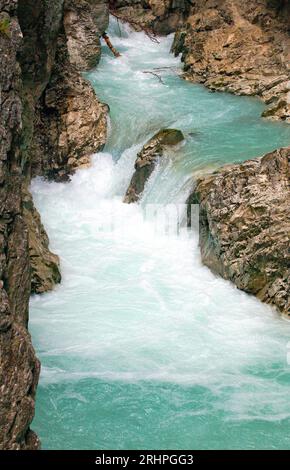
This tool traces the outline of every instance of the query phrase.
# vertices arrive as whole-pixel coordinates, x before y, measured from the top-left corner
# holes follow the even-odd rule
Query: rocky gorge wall
[[[1,58],[0,81],[1,91],[0,140],[0,208],[1,212],[0,301],[0,449],[38,449],[41,443],[29,427],[34,415],[34,404],[40,366],[33,349],[27,328],[30,293],[42,293],[51,289],[61,279],[58,257],[50,252],[48,239],[29,192],[30,177],[41,176],[57,181],[66,181],[77,168],[88,164],[91,153],[101,149],[106,141],[107,106],[99,102],[91,86],[83,77],[82,72],[96,66],[100,57],[100,36],[108,25],[108,5],[106,0],[0,0],[0,54]],[[212,89],[259,96],[270,106],[264,115],[289,122],[289,1],[166,0],[115,0],[110,2],[112,11],[125,19],[131,18],[139,30],[143,26],[163,35],[178,30],[173,47],[174,53],[182,53],[186,78],[204,84]],[[201,248],[204,262],[217,273],[236,283],[238,287],[256,295],[287,313],[289,308],[289,265],[287,255],[289,245],[287,218],[289,203],[289,150],[282,150],[251,162],[225,169],[194,184],[191,200],[198,201],[202,208],[202,233]]]
[[[97,65],[100,58],[100,36],[108,25],[108,7],[105,0],[59,0],[50,2],[38,1],[38,10],[34,0],[19,0],[19,11],[20,25],[24,35],[24,42],[19,57],[23,73],[24,91],[24,131],[23,135],[28,153],[33,158],[27,159],[28,171],[32,176],[43,175],[55,180],[65,180],[77,167],[88,163],[90,154],[103,146],[106,139],[106,123],[107,107],[99,102],[90,84],[83,78],[82,73]],[[43,60],[38,60],[39,55]]]
[[[175,32],[178,28],[183,26],[186,19],[190,11],[190,0],[110,0],[110,11],[119,18],[130,23],[136,30],[146,29],[155,33],[163,35]]]
[[[1,11],[0,22],[1,26],[0,43],[1,67],[0,75],[1,93],[1,122],[0,126],[1,138],[0,150],[1,172],[0,195],[1,225],[1,255],[0,268],[1,272],[0,295],[0,449],[16,449],[37,448],[39,444],[37,437],[29,428],[34,412],[34,402],[39,373],[39,363],[35,355],[27,329],[28,315],[28,305],[30,293],[30,271],[28,231],[24,220],[22,206],[22,186],[23,180],[20,144],[22,128],[21,77],[21,72],[16,55],[22,41],[22,36],[17,17],[17,2],[0,0]]]
[[[286,0],[261,0],[257,1],[239,0],[197,0],[183,3],[181,9],[172,1],[142,2],[135,0],[116,0],[112,2],[121,18],[130,17],[138,30],[138,23],[156,33],[169,32],[177,28],[172,48],[173,53],[182,55],[185,79],[203,84],[213,91],[225,91],[241,95],[259,96],[268,106],[262,116],[290,123],[290,2]],[[289,289],[290,267],[289,250],[289,214],[290,190],[289,149],[281,149],[266,156],[240,165],[222,168],[219,172],[192,183],[194,187],[187,203],[199,203],[201,208],[201,253],[203,262],[216,273],[233,282],[242,290],[258,296],[261,300],[277,307],[279,311],[289,315],[290,294]],[[179,18],[170,24],[172,12],[176,6],[179,10]]]
[[[30,293],[41,293],[51,289],[61,279],[58,257],[49,251],[49,241],[28,189],[32,176],[38,175],[59,181],[67,180],[77,167],[88,164],[90,155],[104,146],[106,138],[107,107],[99,102],[91,86],[82,76],[82,72],[96,65],[100,57],[100,36],[108,25],[108,6],[106,0],[0,0],[0,55],[1,59],[0,82],[0,120],[0,178],[1,242],[0,271],[0,449],[37,449],[40,445],[38,438],[29,427],[34,415],[35,394],[38,381],[40,366],[35,354],[27,328],[29,316],[28,309]]]
[[[289,246],[290,162],[289,148],[275,151],[262,158],[225,168],[192,184],[194,188],[188,202],[199,203],[201,209],[200,244],[202,261],[216,273],[233,282],[241,289],[276,307],[281,312],[289,316],[290,293],[289,288],[290,269]],[[286,0],[271,0],[251,1],[243,0],[204,1],[192,1],[189,17],[176,34],[172,49],[175,54],[182,54],[186,79],[203,84],[214,91],[226,91],[240,95],[258,96],[268,105],[262,116],[290,123],[290,2]]]
[[[259,96],[268,106],[262,116],[290,122],[290,2],[281,0],[271,0],[253,1],[241,0],[205,1],[199,0],[193,2],[189,16],[183,27],[177,32],[172,50],[177,54],[182,53],[182,59],[184,63],[185,77],[189,80],[201,83],[213,90],[226,91],[241,95]]]
[[[111,0],[110,5],[119,17],[131,22],[136,29],[146,28],[158,34],[167,34],[176,31],[172,50],[176,55],[181,54],[184,65],[184,78],[204,85],[214,91],[226,91],[240,95],[259,96],[268,106],[263,115],[272,119],[290,121],[290,0],[144,0]]]
[[[272,152],[262,157],[239,164],[226,166],[210,175],[202,177],[194,184],[194,188],[188,200],[188,204],[200,204],[200,244],[202,260],[212,271],[235,283],[238,288],[256,296],[264,302],[274,305],[280,311],[286,315],[290,316],[290,252],[289,248],[290,232],[290,219],[289,215],[290,199],[290,147]]]

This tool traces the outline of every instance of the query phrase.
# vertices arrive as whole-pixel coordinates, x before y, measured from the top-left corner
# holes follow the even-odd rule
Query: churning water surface
[[[179,236],[156,231],[154,224],[142,217],[147,203],[183,203],[189,191],[192,177],[228,162],[241,161],[290,143],[290,126],[265,121],[259,118],[264,106],[259,100],[220,93],[213,94],[201,86],[180,79],[181,63],[169,53],[172,37],[162,38],[158,45],[143,34],[134,32],[113,22],[110,28],[111,39],[123,55],[117,60],[105,49],[100,65],[88,75],[100,98],[110,106],[110,135],[104,151],[95,155],[91,168],[78,171],[70,183],[60,184],[35,180],[32,185],[34,198],[50,237],[52,249],[60,255],[64,282],[51,293],[32,298],[30,327],[36,349],[42,363],[41,381],[38,389],[36,415],[33,425],[46,449],[215,449],[290,448],[289,425],[290,368],[287,364],[287,344],[290,339],[290,325],[267,306],[235,288],[232,284],[214,276],[201,262],[195,233],[180,232]],[[123,205],[122,199],[132,174],[136,155],[146,140],[162,127],[173,127],[183,130],[186,142],[161,162],[148,183],[140,205]]]

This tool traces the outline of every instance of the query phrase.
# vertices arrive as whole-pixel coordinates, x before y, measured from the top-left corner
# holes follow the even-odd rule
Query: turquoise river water
[[[241,161],[290,143],[290,126],[268,122],[259,117],[265,106],[257,99],[210,92],[201,86],[189,83],[180,78],[181,62],[169,53],[172,37],[163,38],[156,44],[142,33],[130,32],[128,28],[112,23],[110,29],[111,39],[123,56],[115,60],[105,48],[100,65],[88,75],[100,98],[110,106],[110,135],[104,151],[94,156],[92,167],[78,171],[69,184],[48,183],[37,178],[32,185],[32,191],[51,240],[51,248],[61,256],[63,282],[52,293],[32,298],[30,327],[37,353],[43,364],[33,428],[39,435],[45,449],[290,449],[290,408],[289,404],[290,370],[287,359],[290,324],[281,318],[269,307],[235,288],[232,284],[214,276],[201,262],[197,246],[197,235],[181,229],[178,235],[157,230],[152,220],[143,218],[145,204],[184,203],[189,191],[192,177],[228,162]],[[132,174],[136,154],[146,140],[162,127],[176,127],[184,132],[187,141],[160,163],[147,185],[140,205],[125,205],[122,199]],[[159,74],[163,83],[155,76],[147,71]]]

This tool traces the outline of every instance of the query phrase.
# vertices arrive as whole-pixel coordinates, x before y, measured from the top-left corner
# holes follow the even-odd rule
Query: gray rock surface
[[[25,188],[22,195],[23,201],[23,216],[28,232],[29,253],[31,273],[31,294],[41,294],[53,290],[56,284],[61,283],[60,262],[59,257],[49,250],[49,239],[41,221],[40,215],[34,205],[32,197],[29,191]]]
[[[67,180],[78,167],[89,164],[91,154],[101,149],[105,143],[107,130],[107,106],[100,103],[90,83],[81,74],[97,64],[100,56],[100,42],[99,37],[108,26],[108,3],[104,0],[54,0],[48,4],[42,0],[19,0],[19,18],[24,37],[20,62],[23,73],[23,101],[24,105],[23,120],[23,145],[25,162],[28,167],[26,171],[33,176],[42,175],[55,180]]]
[[[264,302],[274,305],[284,314],[290,315],[290,160],[290,148],[284,148],[270,153],[261,158],[254,159],[241,164],[227,166],[212,174],[199,179],[193,191],[188,200],[188,204],[200,204],[200,242],[201,254],[203,262],[216,273],[236,284],[238,288],[256,296]]]
[[[82,72],[98,62],[100,53],[99,36],[108,25],[108,4],[103,0],[91,0],[83,1],[78,23],[67,20],[71,11],[79,10],[80,2],[59,0],[0,0],[0,233],[0,450],[19,450],[38,449],[40,445],[39,438],[29,429],[34,416],[35,398],[40,366],[35,354],[27,327],[29,318],[29,300],[31,292],[41,293],[53,288],[54,284],[60,281],[59,262],[58,257],[50,252],[48,238],[28,190],[32,175],[40,175],[56,179],[66,179],[79,165],[88,164],[90,154],[101,148],[105,141],[107,107],[99,102],[91,86],[82,76]],[[88,41],[87,55],[84,54],[84,41]]]
[[[23,217],[22,208],[22,178],[21,155],[19,146],[22,122],[21,118],[22,106],[20,97],[21,85],[20,69],[18,64],[16,55],[21,45],[22,37],[17,18],[17,2],[10,0],[0,0],[0,23],[5,18],[8,26],[5,32],[0,32],[0,54],[1,58],[0,77],[1,96],[0,101],[0,131],[1,135],[0,148],[0,307],[0,449],[35,449],[39,447],[39,442],[36,436],[29,428],[34,415],[34,402],[39,373],[39,363],[35,355],[27,329],[28,315],[28,305],[30,293],[30,270],[28,244],[28,234]]]
[[[162,129],[147,142],[137,156],[135,164],[135,170],[125,196],[124,201],[126,203],[133,203],[139,200],[144,190],[146,183],[154,170],[159,159],[163,157],[166,147],[171,147],[181,142],[184,138],[184,137],[181,131],[173,129]]]
[[[174,32],[179,26],[183,25],[183,23],[188,14],[190,7],[190,0],[114,0],[112,3],[111,10],[117,13],[123,20],[131,21],[133,26],[137,29],[147,29],[157,34],[168,34]]]
[[[226,91],[237,94],[259,96],[268,106],[263,115],[268,118],[290,122],[290,38],[289,34],[290,22],[290,2],[281,0],[215,0],[198,0],[191,3],[190,15],[176,34],[172,50],[177,54],[182,53],[182,61],[184,62],[185,78],[189,80],[199,82],[213,90]]]

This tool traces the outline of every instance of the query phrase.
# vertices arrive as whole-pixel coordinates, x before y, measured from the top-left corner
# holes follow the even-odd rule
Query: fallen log
[[[109,37],[105,31],[102,35],[102,37],[105,41],[107,45],[112,52],[115,57],[120,57],[121,55],[114,47],[111,42]]]

